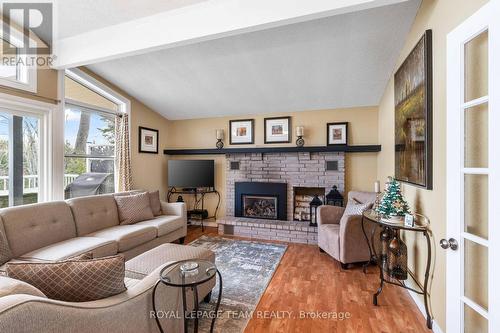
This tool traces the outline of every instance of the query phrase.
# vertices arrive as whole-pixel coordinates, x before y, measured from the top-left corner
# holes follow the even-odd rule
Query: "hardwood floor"
[[[317,246],[294,244],[290,244],[269,285],[262,297],[253,316],[246,328],[245,333],[264,332],[288,332],[313,333],[320,332],[357,333],[432,332],[426,328],[424,318],[407,292],[396,287],[386,285],[379,299],[379,307],[372,306],[372,295],[377,289],[379,284],[377,267],[371,266],[365,275],[360,266],[352,266],[347,270],[342,270],[339,263],[325,253],[320,253]],[[186,244],[204,234],[217,235],[217,228],[207,228],[202,233],[200,227],[189,227]],[[350,318],[340,319],[341,315],[347,316],[349,313]],[[329,316],[325,318],[318,318],[318,315]]]

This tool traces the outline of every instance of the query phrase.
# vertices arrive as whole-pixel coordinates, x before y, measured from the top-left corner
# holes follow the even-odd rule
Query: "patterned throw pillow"
[[[150,205],[154,216],[157,216],[162,215],[161,202],[160,203],[159,191],[157,190],[158,191],[148,192],[150,201]]]
[[[2,221],[0,221],[0,266],[12,259],[12,254],[7,240],[3,226]]]
[[[117,204],[120,222],[121,225],[132,224],[142,221],[151,219],[155,218],[152,210],[150,204],[149,194],[146,192],[138,194],[125,196],[115,196],[115,200]]]
[[[48,263],[8,263],[6,270],[9,277],[23,281],[37,288],[50,299],[72,302],[83,302],[97,300],[109,297],[124,292],[126,289],[124,282],[125,272],[125,261],[123,255],[87,260],[68,260],[60,262]]]
[[[373,204],[373,203],[370,202],[366,203],[360,203],[358,200],[354,199],[349,199],[346,208],[344,212],[344,216],[355,215],[362,215],[363,211],[364,211],[371,208]]]

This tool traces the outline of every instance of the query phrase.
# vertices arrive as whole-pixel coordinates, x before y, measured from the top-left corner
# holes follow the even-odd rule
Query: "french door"
[[[500,18],[500,0],[492,0],[450,33],[447,40],[447,238],[440,241],[441,247],[447,251],[447,332],[473,333],[500,332],[500,252],[498,248],[500,244]]]

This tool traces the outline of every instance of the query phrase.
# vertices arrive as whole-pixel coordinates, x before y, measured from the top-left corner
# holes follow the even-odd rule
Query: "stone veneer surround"
[[[234,216],[235,196],[235,182],[280,182],[287,183],[287,220],[293,221],[293,187],[324,187],[327,193],[333,185],[337,186],[339,191],[343,194],[345,186],[345,156],[343,152],[320,152],[316,153],[302,152],[297,153],[252,153],[230,154],[226,155],[226,216],[230,217]],[[338,161],[338,171],[326,171],[326,161]],[[231,162],[239,162],[239,170],[231,170]]]

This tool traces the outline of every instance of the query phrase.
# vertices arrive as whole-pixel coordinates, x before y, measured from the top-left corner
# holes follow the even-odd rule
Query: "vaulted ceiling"
[[[238,116],[275,112],[283,112],[341,108],[377,105],[393,70],[399,53],[419,7],[421,0],[365,0],[364,2],[376,1],[379,5],[366,8],[362,6],[355,10],[342,10],[317,17],[281,23],[255,29],[173,44],[168,47],[157,47],[137,52],[97,56],[85,63],[90,69],[123,89],[142,102],[169,119],[201,118],[231,115]],[[133,6],[110,16],[109,21],[104,20],[101,13],[87,20],[89,24],[105,32],[107,25],[119,25],[134,17],[146,17],[156,10],[188,9],[207,4],[217,0],[172,0],[162,2],[162,8],[155,7],[156,0],[142,0],[146,7],[135,10]],[[69,29],[62,29],[68,42],[75,43],[80,34],[85,34],[85,25],[78,21]],[[111,9],[123,2],[136,2],[119,0],[105,1],[91,0],[98,6]],[[79,10],[88,10],[88,16],[93,12],[88,3]]]

